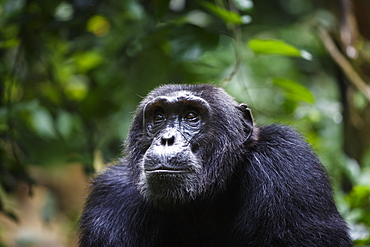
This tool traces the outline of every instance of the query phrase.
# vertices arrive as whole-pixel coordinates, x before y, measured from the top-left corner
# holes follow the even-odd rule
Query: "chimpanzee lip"
[[[146,169],[145,172],[148,173],[188,173],[191,171],[189,170],[188,170],[176,168],[161,166],[159,167],[152,168],[150,169]]]

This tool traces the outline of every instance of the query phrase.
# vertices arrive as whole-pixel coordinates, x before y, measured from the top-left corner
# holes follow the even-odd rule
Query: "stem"
[[[327,31],[326,30],[322,28],[318,28],[318,33],[326,48],[333,59],[342,70],[349,80],[367,99],[370,103],[370,88],[367,84],[360,76],[343,54],[339,51],[334,42]]]

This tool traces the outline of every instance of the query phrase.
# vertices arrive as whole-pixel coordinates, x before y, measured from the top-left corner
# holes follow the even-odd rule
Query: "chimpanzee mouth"
[[[149,174],[158,173],[176,174],[183,173],[189,173],[192,171],[188,169],[185,169],[175,168],[163,166],[159,166],[151,169],[145,169],[145,172]]]

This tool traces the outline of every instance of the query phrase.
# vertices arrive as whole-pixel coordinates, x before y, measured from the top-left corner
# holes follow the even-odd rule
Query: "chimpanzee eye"
[[[157,123],[158,123],[162,122],[165,118],[163,114],[162,113],[159,113],[155,114],[154,118],[154,122]]]
[[[192,111],[191,111],[187,113],[185,117],[185,120],[194,122],[199,120],[199,118],[196,112]]]

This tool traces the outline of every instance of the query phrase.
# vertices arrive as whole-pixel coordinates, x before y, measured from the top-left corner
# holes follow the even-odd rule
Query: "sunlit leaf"
[[[65,87],[65,91],[68,97],[75,100],[79,101],[83,100],[86,96],[88,92],[88,80],[86,76],[82,75],[75,75],[70,77],[70,79],[66,82]]]
[[[75,60],[78,68],[80,72],[84,73],[100,65],[103,60],[103,59],[100,54],[95,51],[89,51],[91,52],[87,52],[81,53],[75,56]]]
[[[91,17],[88,22],[87,25],[87,30],[91,32],[95,35],[99,37],[102,37],[109,33],[111,26],[108,20],[104,17],[99,15],[94,15],[96,16]]]
[[[193,10],[186,15],[186,20],[187,22],[200,27],[203,28],[207,27],[211,22],[212,20],[212,16],[211,18],[210,14],[203,12],[205,11],[197,10]]]
[[[283,92],[286,98],[290,99],[294,101],[303,101],[309,103],[314,103],[315,100],[313,95],[307,88],[296,82],[288,79],[280,78],[275,78],[273,81],[274,85],[280,88]]]
[[[31,123],[34,130],[39,136],[48,138],[53,137],[55,137],[55,132],[53,124],[53,119],[49,112],[46,109],[42,108],[38,108],[32,112],[31,119]]]
[[[60,3],[56,9],[54,15],[57,20],[61,21],[65,21],[69,20],[73,18],[73,13],[74,11],[72,5],[64,1]]]
[[[241,19],[243,24],[247,24],[252,22],[252,17],[249,15],[245,15],[241,16]]]
[[[252,9],[254,6],[253,2],[250,0],[234,0],[235,3],[237,7],[241,10],[246,11]]]
[[[368,204],[370,201],[370,188],[366,186],[360,185],[358,185],[354,187],[351,192],[348,196],[347,198],[353,207],[361,207]]]
[[[73,124],[73,122],[74,120],[71,114],[66,111],[60,111],[56,119],[56,128],[57,128],[59,133],[64,137],[68,137],[71,134],[74,122]]]
[[[226,23],[237,24],[242,24],[244,23],[241,16],[240,15],[236,13],[225,9],[215,5],[207,2],[203,2],[202,5],[214,14],[220,18]]]
[[[252,40],[248,42],[248,46],[254,53],[259,54],[274,54],[288,56],[301,57],[307,60],[311,60],[312,58],[311,54],[306,51],[302,50],[302,51],[295,47],[280,40],[270,40],[252,39]]]

